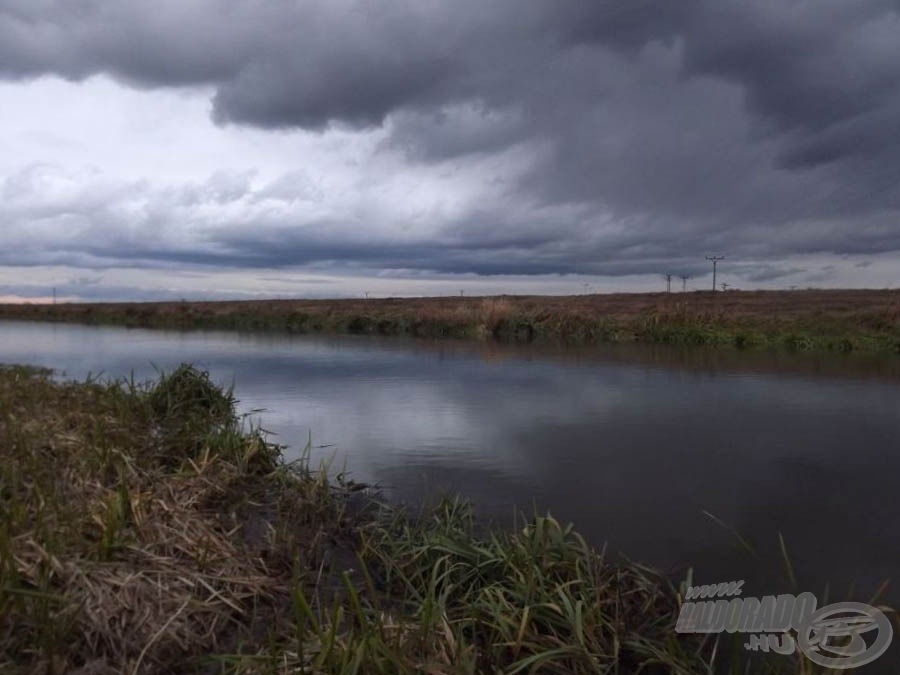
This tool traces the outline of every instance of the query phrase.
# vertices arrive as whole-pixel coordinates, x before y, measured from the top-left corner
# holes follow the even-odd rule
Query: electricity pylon
[[[712,289],[714,293],[716,289],[716,281],[717,265],[718,261],[723,260],[725,256],[711,256],[707,255],[705,258],[713,263],[713,282]]]

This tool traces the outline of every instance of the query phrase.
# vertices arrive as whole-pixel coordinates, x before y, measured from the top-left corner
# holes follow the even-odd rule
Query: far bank
[[[506,296],[311,300],[295,299],[120,303],[0,304],[0,319],[39,320],[154,328],[250,330],[307,333],[319,332],[512,341],[555,341],[578,344],[607,343],[638,343],[717,346],[739,349],[850,352],[854,351],[900,353],[900,290],[809,290],[801,291],[749,291],[583,295],[573,296]]]

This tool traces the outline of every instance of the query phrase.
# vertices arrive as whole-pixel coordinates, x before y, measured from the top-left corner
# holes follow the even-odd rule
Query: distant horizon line
[[[246,297],[213,298],[193,297],[158,299],[109,299],[95,300],[66,296],[43,296],[29,297],[0,295],[0,305],[85,305],[108,304],[146,304],[283,302],[296,301],[319,302],[381,300],[447,299],[525,298],[529,297],[570,298],[592,296],[611,296],[634,295],[656,296],[688,294],[713,294],[712,289],[703,289],[647,291],[595,291],[567,294],[547,293],[443,294],[434,295],[428,294],[419,295],[413,294],[394,295],[358,294],[321,297],[273,295]],[[817,292],[824,293],[861,292],[900,292],[900,288],[884,287],[809,287],[745,289],[730,287],[725,291],[718,289],[714,293],[741,293],[750,294],[773,293],[800,293]]]

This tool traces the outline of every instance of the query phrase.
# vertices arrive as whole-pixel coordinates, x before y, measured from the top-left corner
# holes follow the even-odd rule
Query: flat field
[[[325,332],[512,340],[520,341],[551,340],[581,343],[636,342],[807,350],[900,352],[900,290],[805,290],[801,291],[749,291],[541,296],[445,297],[317,300],[285,299],[203,302],[19,304],[0,305],[0,318],[116,324],[136,327],[199,328]]]

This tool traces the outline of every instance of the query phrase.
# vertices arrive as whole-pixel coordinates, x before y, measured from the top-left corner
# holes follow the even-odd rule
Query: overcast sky
[[[900,284],[900,0],[26,0],[0,0],[0,298],[47,298],[114,299],[448,294],[535,293],[664,289],[662,274],[691,275],[690,288],[707,288],[712,280],[705,254],[725,255],[720,279],[740,288],[852,286],[885,287]]]

